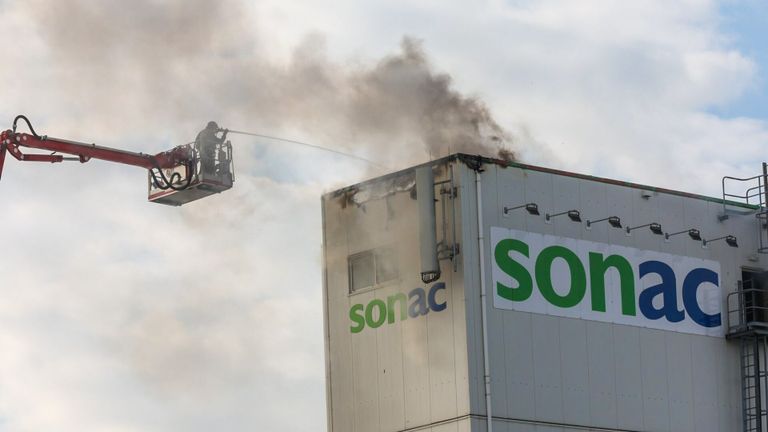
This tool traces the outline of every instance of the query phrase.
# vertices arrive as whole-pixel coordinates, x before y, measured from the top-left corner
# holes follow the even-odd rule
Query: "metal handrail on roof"
[[[757,206],[763,208],[765,207],[765,193],[764,174],[758,175],[746,178],[740,178],[729,176],[724,176],[722,179],[722,188],[723,206],[725,211],[727,202],[729,199],[734,200],[738,200],[744,204]],[[743,183],[748,182],[752,182],[754,184],[744,190],[743,194],[729,193],[727,187],[727,183],[733,184],[735,182]],[[754,201],[753,203],[753,198],[758,198]],[[730,180],[732,182],[726,182]]]

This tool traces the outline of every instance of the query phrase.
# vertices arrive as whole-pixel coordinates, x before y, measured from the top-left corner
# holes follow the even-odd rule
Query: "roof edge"
[[[470,167],[478,162],[494,164],[503,167],[509,167],[546,173],[592,181],[654,192],[685,197],[695,199],[752,210],[758,210],[759,206],[709,196],[625,181],[617,180],[534,165],[477,155],[472,155],[464,153],[455,153],[450,155],[370,179],[329,192],[323,195],[336,194],[383,180],[394,178],[404,174],[418,167],[443,163],[458,160]]]

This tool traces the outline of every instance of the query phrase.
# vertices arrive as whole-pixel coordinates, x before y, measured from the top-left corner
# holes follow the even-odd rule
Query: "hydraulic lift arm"
[[[176,168],[182,166],[188,168],[188,173],[194,173],[195,153],[192,145],[184,145],[153,155],[128,151],[41,135],[37,134],[26,117],[18,116],[14,121],[13,129],[9,129],[0,133],[0,178],[2,174],[3,166],[7,152],[20,161],[43,162],[56,163],[68,160],[78,161],[84,163],[92,159],[98,159],[112,162],[141,167],[147,169],[161,189],[181,190],[187,187],[192,179],[192,175],[187,175],[187,185],[176,185],[182,176],[177,173],[172,174],[170,178],[166,178],[162,169]],[[24,133],[16,132],[16,124],[19,119],[24,120],[29,127],[31,133]],[[22,147],[50,151],[50,154],[29,154],[22,151]],[[62,154],[73,155],[68,158]]]
[[[52,137],[37,134],[28,119],[22,115],[15,117],[12,129],[0,132],[0,177],[7,153],[20,161],[57,163],[69,160],[84,163],[92,159],[96,159],[144,168],[148,170],[148,200],[157,203],[178,206],[230,189],[234,181],[234,166],[232,160],[232,145],[226,138],[228,130],[218,128],[215,122],[210,122],[204,131],[199,134],[195,145],[187,144],[154,155],[134,152]],[[29,129],[29,133],[17,132],[17,124],[19,120],[25,121]],[[24,153],[24,148],[43,150],[51,153]],[[221,138],[216,134],[223,132]]]

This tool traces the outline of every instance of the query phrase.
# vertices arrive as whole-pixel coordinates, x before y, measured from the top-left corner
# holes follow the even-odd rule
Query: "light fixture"
[[[641,225],[634,227],[626,227],[626,232],[628,236],[632,231],[640,228],[649,227],[650,231],[655,234],[658,235],[662,235],[663,233],[661,225],[658,223],[651,223],[647,224]]]
[[[667,240],[671,237],[680,234],[687,233],[691,239],[698,241],[702,240],[699,229],[688,229],[686,230],[685,230],[673,233],[665,233],[665,240]]]
[[[600,222],[605,221],[607,220],[610,225],[615,228],[622,228],[621,222],[619,217],[617,216],[611,216],[609,217],[592,221],[588,220],[586,222],[586,228],[590,228],[592,224]]]
[[[578,210],[569,210],[564,212],[553,214],[548,214],[548,212],[545,216],[545,220],[548,222],[553,218],[557,216],[563,215],[567,215],[573,222],[581,222],[581,218],[580,213]]]
[[[731,235],[726,235],[728,236],[719,237],[714,239],[708,240],[702,240],[702,246],[705,247],[710,243],[715,241],[722,240],[724,239],[727,244],[732,247],[738,247],[737,239],[735,236]]]
[[[521,205],[512,207],[503,207],[503,212],[506,216],[510,211],[518,209],[523,208],[531,215],[539,215],[538,205],[535,203],[529,203]]]

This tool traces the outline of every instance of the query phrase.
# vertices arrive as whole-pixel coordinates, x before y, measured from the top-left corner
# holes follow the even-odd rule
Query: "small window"
[[[351,285],[350,290],[354,292],[374,285],[374,255],[369,251],[352,256],[349,260],[350,280]]]
[[[349,256],[349,267],[350,292],[354,292],[393,280],[398,278],[397,260],[393,248],[378,248]]]

